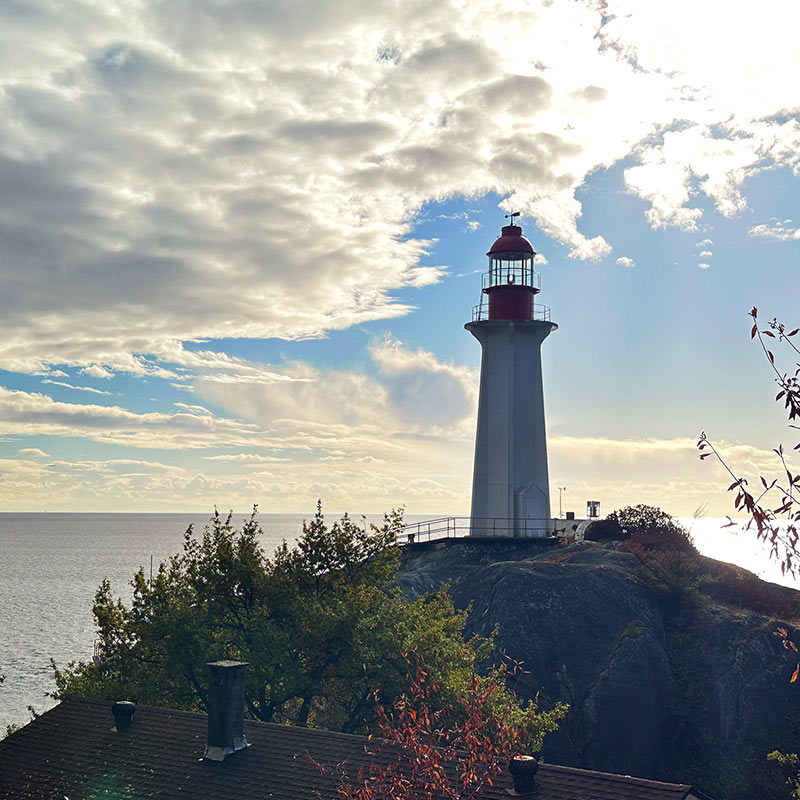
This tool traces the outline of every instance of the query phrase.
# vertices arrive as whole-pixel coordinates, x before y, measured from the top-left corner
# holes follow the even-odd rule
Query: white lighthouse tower
[[[543,341],[558,326],[550,321],[549,309],[533,302],[540,289],[540,276],[532,270],[536,252],[512,218],[488,252],[489,270],[483,277],[481,303],[473,309],[473,321],[465,325],[482,346],[480,390],[474,465],[470,536],[501,535],[524,537],[551,535],[551,523],[543,389],[540,348]]]

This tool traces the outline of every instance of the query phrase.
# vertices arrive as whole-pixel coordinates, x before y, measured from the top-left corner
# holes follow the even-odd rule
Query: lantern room
[[[483,277],[482,291],[487,297],[475,310],[474,321],[489,320],[530,320],[537,316],[537,308],[534,304],[534,297],[540,290],[540,276],[534,272],[533,265],[536,254],[530,242],[523,236],[521,227],[514,224],[503,226],[501,233],[488,252],[489,270]]]

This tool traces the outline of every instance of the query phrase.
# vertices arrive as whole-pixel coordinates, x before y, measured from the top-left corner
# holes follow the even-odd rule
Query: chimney
[[[124,700],[115,702],[111,708],[112,713],[114,717],[115,723],[114,731],[118,732],[126,730],[132,726],[133,716],[136,710],[136,705],[130,701]]]
[[[538,761],[533,756],[517,755],[512,758],[509,764],[509,770],[512,776],[514,786],[513,793],[518,795],[533,794],[535,791],[535,776],[538,769]]]
[[[206,760],[222,761],[227,756],[248,746],[243,732],[244,712],[244,675],[246,662],[230,661],[220,661],[207,664],[209,671],[208,729],[207,747],[204,756]]]

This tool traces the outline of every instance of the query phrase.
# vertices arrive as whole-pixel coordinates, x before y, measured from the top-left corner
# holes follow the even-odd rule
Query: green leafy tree
[[[382,527],[361,525],[346,516],[329,526],[319,509],[294,546],[283,545],[269,558],[259,543],[261,531],[255,513],[238,529],[217,513],[200,537],[189,527],[182,552],[161,565],[151,580],[141,570],[132,577],[133,597],[129,606],[114,598],[109,582],[102,582],[93,605],[99,638],[99,658],[91,663],[75,663],[55,671],[57,695],[75,694],[196,710],[206,709],[205,663],[227,657],[248,662],[245,697],[249,716],[256,719],[354,732],[367,729],[375,722],[375,692],[394,698],[407,689],[406,653],[420,652],[433,679],[442,687],[438,697],[445,707],[457,709],[456,698],[468,685],[476,665],[487,660],[493,642],[476,636],[465,642],[462,633],[467,613],[455,610],[445,588],[415,600],[404,599],[395,581],[400,556],[395,541],[403,521],[399,512],[386,516]],[[492,698],[515,714],[525,715],[505,686],[506,671],[501,667],[490,670],[484,679],[500,686]],[[543,713],[535,717],[546,729],[552,719]]]

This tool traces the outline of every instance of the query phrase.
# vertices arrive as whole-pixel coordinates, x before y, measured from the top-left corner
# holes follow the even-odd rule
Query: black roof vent
[[[132,726],[133,716],[136,710],[136,705],[130,701],[124,700],[115,702],[112,706],[111,710],[115,721],[115,726],[114,730],[118,732],[126,730]]]
[[[521,755],[517,755],[512,758],[509,764],[509,770],[513,779],[515,794],[531,794],[535,792],[535,776],[539,766],[537,759],[531,756]]]

